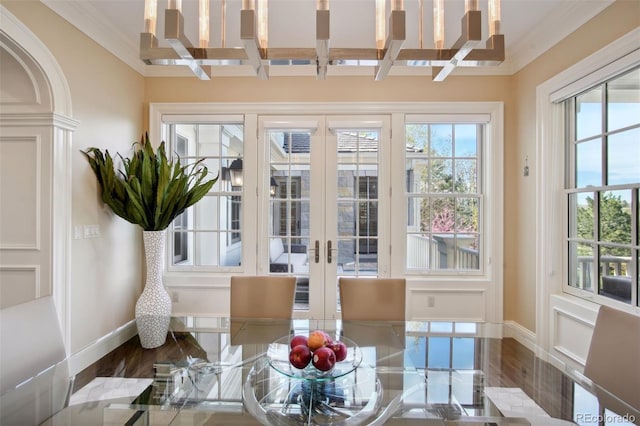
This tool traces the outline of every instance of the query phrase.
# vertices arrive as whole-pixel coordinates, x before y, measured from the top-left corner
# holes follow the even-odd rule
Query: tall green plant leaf
[[[103,202],[109,206],[115,214],[132,223],[140,226],[145,230],[162,230],[167,228],[175,218],[187,208],[201,200],[212,188],[218,177],[207,180],[209,173],[206,167],[201,164],[202,159],[192,164],[183,166],[178,158],[172,162],[167,158],[164,141],[161,143],[155,153],[146,132],[139,142],[134,143],[134,154],[130,157],[117,156],[121,161],[121,167],[117,168],[113,158],[106,149],[104,153],[99,149],[94,147],[81,151],[86,158],[99,184]]]

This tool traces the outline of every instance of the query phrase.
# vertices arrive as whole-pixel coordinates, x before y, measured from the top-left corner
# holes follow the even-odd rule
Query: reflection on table
[[[105,424],[170,424],[174,425],[239,424],[289,425],[310,424],[373,425],[390,424],[556,424],[602,414],[591,383],[555,359],[534,358],[531,366],[521,367],[502,362],[503,358],[513,360],[524,354],[507,354],[509,343],[502,338],[500,325],[481,323],[426,322],[352,322],[309,320],[273,321],[194,317],[172,317],[171,338],[186,333],[197,346],[197,356],[187,354],[181,362],[156,363],[154,383],[132,402],[114,401],[67,408],[52,419],[49,424],[81,424],[77,420],[91,412]],[[347,339],[357,343],[362,353],[362,362],[351,372],[333,380],[314,382],[284,374],[271,366],[265,355],[276,340],[294,334],[306,334],[315,329],[326,330],[335,339]],[[520,389],[534,398],[529,401],[542,407],[552,416],[538,419],[524,413],[510,412],[487,396],[494,389]],[[623,404],[629,410],[615,418],[621,421],[639,417],[637,410]]]

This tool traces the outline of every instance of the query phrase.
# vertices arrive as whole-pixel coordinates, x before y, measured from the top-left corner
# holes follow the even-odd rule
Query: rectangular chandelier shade
[[[502,63],[505,57],[504,37],[500,32],[500,0],[487,0],[489,37],[481,47],[482,18],[478,0],[465,0],[465,12],[461,19],[460,36],[450,47],[446,47],[444,21],[446,2],[442,0],[433,0],[434,48],[424,48],[422,37],[423,0],[419,0],[420,15],[418,48],[403,48],[406,38],[406,17],[403,0],[393,0],[389,3],[392,9],[386,10],[386,0],[375,0],[375,48],[330,46],[330,32],[331,16],[329,0],[316,0],[316,47],[281,47],[269,48],[268,43],[268,0],[243,0],[240,12],[240,38],[242,45],[238,47],[225,47],[226,1],[222,0],[221,37],[221,47],[209,47],[210,33],[210,0],[198,0],[198,47],[194,46],[185,35],[185,27],[181,0],[169,0],[165,12],[164,38],[171,47],[160,47],[156,33],[157,9],[157,0],[145,0],[144,15],[144,31],[140,35],[140,59],[148,65],[166,66],[171,65],[187,66],[199,79],[207,80],[211,78],[213,67],[250,65],[259,79],[269,79],[269,66],[284,66],[292,64],[316,66],[317,79],[325,79],[329,67],[374,65],[376,80],[384,80],[394,66],[431,67],[433,81],[442,81],[458,67],[496,66]]]

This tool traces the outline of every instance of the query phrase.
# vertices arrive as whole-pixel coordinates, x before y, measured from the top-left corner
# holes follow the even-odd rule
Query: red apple
[[[327,334],[323,331],[319,330],[315,330],[310,333],[308,339],[307,345],[312,352],[322,347],[326,346],[328,342],[328,338]]]
[[[307,337],[302,335],[296,335],[291,339],[290,344],[290,348],[292,349],[296,346],[301,345],[308,346],[307,343]]]
[[[325,346],[329,346],[333,343],[333,339],[332,339],[330,334],[326,332],[324,332],[326,339]]]
[[[304,369],[308,365],[312,358],[312,354],[309,348],[305,345],[298,345],[291,349],[289,356],[289,360],[292,366],[299,369]]]
[[[328,347],[331,348],[335,355],[337,363],[338,362],[343,361],[347,356],[347,348],[345,344],[343,342],[339,341],[335,341]]]
[[[315,368],[321,371],[327,371],[331,370],[334,366],[336,362],[336,357],[334,353],[330,348],[326,347],[321,347],[313,352],[313,357],[312,362]]]

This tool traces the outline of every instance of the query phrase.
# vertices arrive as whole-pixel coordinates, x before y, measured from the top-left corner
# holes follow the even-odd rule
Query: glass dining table
[[[595,424],[607,415],[618,424],[634,424],[639,412],[608,393],[556,358],[540,351],[535,354],[504,338],[501,325],[485,323],[428,321],[386,322],[323,320],[269,320],[182,316],[171,318],[170,338],[182,346],[183,358],[155,362],[153,382],[137,398],[99,401],[69,406],[47,421],[48,425],[343,425],[508,425]],[[333,341],[343,341],[347,347],[347,357],[327,373],[311,367],[300,370],[291,366],[288,360],[290,338],[295,335],[308,335],[315,330],[325,331]]]

